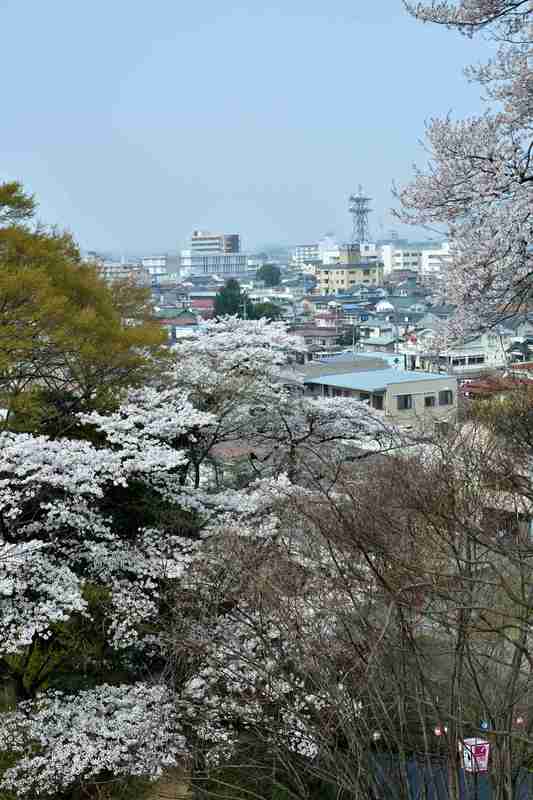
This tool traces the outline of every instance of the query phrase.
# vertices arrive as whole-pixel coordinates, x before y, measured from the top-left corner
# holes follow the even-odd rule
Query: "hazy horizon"
[[[4,58],[11,74],[3,87],[0,180],[18,179],[38,197],[40,220],[71,230],[83,249],[129,254],[178,251],[194,228],[241,233],[243,248],[257,251],[270,243],[284,246],[315,241],[329,231],[344,240],[351,233],[346,198],[361,184],[374,201],[370,232],[380,239],[394,226],[402,238],[421,239],[421,232],[396,225],[389,216],[391,183],[409,180],[412,161],[424,162],[419,143],[426,119],[449,112],[461,117],[480,111],[479,88],[468,85],[460,70],[468,63],[485,58],[490,45],[414,21],[405,14],[400,0],[390,0],[356,9],[345,0],[332,0],[327,11],[315,1],[288,0],[253,10],[233,1],[223,8],[212,0],[196,6],[179,7],[170,0],[156,0],[150,5],[95,0],[91,6],[79,7],[65,0],[31,6],[0,0]]]

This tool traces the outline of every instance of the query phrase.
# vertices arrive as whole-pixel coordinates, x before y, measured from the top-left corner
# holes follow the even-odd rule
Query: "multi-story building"
[[[181,272],[183,276],[188,275],[198,276],[205,275],[236,276],[246,274],[248,270],[248,255],[243,253],[221,253],[199,254],[191,250],[183,250],[181,254]]]
[[[240,238],[239,234],[234,234],[214,233],[198,230],[194,230],[191,237],[190,244],[190,250],[197,255],[206,255],[216,253],[240,253]]]
[[[102,259],[97,264],[97,269],[104,280],[110,283],[121,280],[132,280],[139,285],[146,286],[150,286],[150,276],[146,269],[138,262],[115,261],[107,259]]]
[[[381,247],[381,254],[384,266],[384,272],[386,276],[397,270],[411,270],[416,272],[422,281],[432,279],[442,274],[451,260],[450,247],[448,241],[437,245],[434,241],[408,244],[386,244]]]
[[[380,285],[383,280],[383,266],[381,262],[373,262],[361,261],[361,262],[348,265],[341,264],[325,266],[317,270],[316,274],[318,286],[320,293],[325,295],[349,292],[359,285]]]
[[[216,234],[197,230],[192,233],[189,247],[181,252],[180,266],[183,275],[199,276],[206,275],[237,276],[245,274],[249,267],[250,256],[240,252],[240,238],[238,234]]]
[[[154,284],[170,276],[177,281],[179,273],[179,263],[177,255],[173,256],[165,254],[146,257],[141,259],[142,266],[150,276]]]
[[[339,248],[339,264],[324,265],[316,270],[315,274],[319,291],[323,294],[345,293],[351,291],[358,285],[380,285],[383,280],[383,263],[375,258],[362,259],[359,244],[346,244]]]
[[[316,243],[311,244],[299,245],[294,247],[291,252],[291,263],[293,266],[300,267],[311,264],[317,264],[321,262],[320,244]]]

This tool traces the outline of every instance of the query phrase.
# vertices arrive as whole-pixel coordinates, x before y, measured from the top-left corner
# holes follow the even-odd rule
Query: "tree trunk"
[[[156,782],[151,791],[147,794],[146,800],[191,800],[192,795],[189,772],[183,768],[177,767],[166,771],[163,777]]]

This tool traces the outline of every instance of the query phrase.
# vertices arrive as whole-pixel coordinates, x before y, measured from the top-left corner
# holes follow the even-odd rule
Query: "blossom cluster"
[[[0,749],[20,756],[15,765],[7,769],[0,782],[0,789],[16,792],[19,797],[38,797],[52,795],[82,781],[94,781],[108,779],[110,775],[139,776],[155,779],[161,775],[164,768],[176,764],[176,759],[185,754],[185,741],[180,732],[172,697],[166,687],[139,683],[132,686],[115,686],[105,685],[70,696],[60,692],[47,692],[34,701],[23,701],[15,712],[3,714],[0,730]]]

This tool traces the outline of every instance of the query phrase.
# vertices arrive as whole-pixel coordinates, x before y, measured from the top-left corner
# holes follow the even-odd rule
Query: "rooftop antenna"
[[[349,196],[349,212],[352,216],[353,221],[352,232],[352,243],[357,243],[362,244],[368,242],[370,237],[368,219],[371,211],[370,204],[371,198],[364,195],[362,185],[359,185],[357,193]]]

